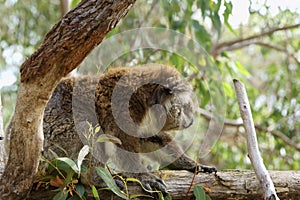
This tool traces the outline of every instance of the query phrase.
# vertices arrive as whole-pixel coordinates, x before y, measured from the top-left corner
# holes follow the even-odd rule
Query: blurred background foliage
[[[291,6],[275,6],[272,1],[238,0],[183,0],[146,0],[137,2],[127,15],[120,23],[107,37],[128,30],[143,27],[158,27],[171,29],[184,34],[196,41],[206,50],[211,64],[217,68],[219,72],[213,80],[205,71],[195,71],[189,62],[179,55],[171,52],[147,49],[139,50],[123,55],[110,65],[124,65],[128,66],[154,62],[168,63],[177,67],[193,83],[202,110],[197,121],[206,128],[211,114],[216,109],[212,104],[211,92],[210,83],[217,78],[223,87],[224,96],[220,98],[223,107],[226,111],[224,128],[220,137],[213,146],[209,155],[200,159],[199,162],[214,165],[221,169],[229,168],[240,169],[251,168],[247,153],[244,129],[241,125],[240,115],[232,81],[233,77],[239,79],[245,83],[252,108],[253,116],[256,126],[259,144],[263,158],[268,169],[288,170],[300,169],[300,48],[300,10],[295,9]],[[3,107],[4,122],[6,126],[13,112],[19,80],[19,68],[23,61],[34,52],[50,29],[67,11],[64,0],[38,1],[0,0],[1,5],[0,10],[1,19],[0,30],[0,84]],[[101,67],[92,53],[72,75],[85,74]],[[199,140],[194,140],[190,153],[196,158]],[[74,6],[80,1],[72,1],[70,5]],[[205,128],[201,133],[203,139]]]

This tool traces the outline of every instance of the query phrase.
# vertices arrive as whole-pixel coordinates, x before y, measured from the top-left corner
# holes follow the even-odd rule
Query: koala
[[[191,126],[194,119],[195,109],[193,89],[175,68],[160,64],[151,64],[147,66],[123,67],[112,68],[99,77],[65,78],[56,88],[46,107],[44,117],[44,132],[45,136],[44,155],[48,157],[63,156],[67,155],[75,159],[85,140],[81,133],[88,129],[86,120],[94,126],[98,125],[102,128],[100,134],[111,135],[119,139],[122,143],[97,143],[94,155],[97,164],[104,163],[111,161],[116,168],[128,176],[138,178],[146,188],[167,191],[167,186],[161,179],[150,173],[149,167],[145,166],[141,159],[141,155],[158,162],[163,167],[186,170],[193,172],[199,171],[206,172],[216,172],[217,169],[195,164],[197,163],[186,155],[173,139],[169,132],[176,130],[182,130]]]

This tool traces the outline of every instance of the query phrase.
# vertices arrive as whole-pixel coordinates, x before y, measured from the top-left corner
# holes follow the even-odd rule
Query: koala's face
[[[192,125],[192,124],[194,120],[195,107],[193,99],[191,94],[187,93],[188,94],[182,94],[171,96],[173,97],[166,101],[165,108],[167,112],[167,117],[165,125],[163,129],[163,130],[167,131],[168,130],[180,130],[185,129]]]

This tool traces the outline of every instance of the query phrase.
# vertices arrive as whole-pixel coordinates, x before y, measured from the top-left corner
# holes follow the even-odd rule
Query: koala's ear
[[[151,100],[151,102],[150,102],[152,105],[157,104],[161,104],[170,97],[173,93],[173,91],[169,88],[167,88],[161,85],[157,85],[153,92]]]

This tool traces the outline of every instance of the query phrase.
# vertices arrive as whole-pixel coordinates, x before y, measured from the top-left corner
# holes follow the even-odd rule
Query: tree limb
[[[264,200],[279,200],[276,193],[274,185],[267,171],[262,158],[260,154],[257,140],[256,133],[252,116],[250,105],[245,88],[242,82],[235,79],[233,80],[237,96],[239,106],[241,115],[243,120],[247,138],[247,145],[248,149],[249,157],[253,166],[257,177],[263,189],[264,193]]]
[[[0,178],[1,178],[3,170],[4,170],[5,165],[7,157],[4,146],[4,136],[3,121],[2,108],[1,93],[0,95]]]
[[[247,41],[259,38],[272,34],[278,31],[288,30],[290,29],[294,29],[300,27],[300,23],[296,24],[287,26],[274,28],[261,33],[257,34],[244,38],[240,38],[229,41],[223,42],[218,44],[214,47],[214,51],[215,50],[219,52],[223,49],[221,48],[232,46],[238,43],[244,42]]]
[[[185,197],[193,178],[193,173],[185,171],[163,170],[157,174],[166,178],[164,180],[168,188],[168,191],[173,200],[193,199],[193,189],[195,185],[201,186],[205,189],[207,194],[213,199],[220,200],[237,199],[242,200],[259,199],[263,199],[263,192],[259,182],[256,178],[254,171],[248,170],[229,170],[219,171],[216,175],[210,174],[205,174],[201,173],[195,176],[194,182],[192,184],[192,188],[188,194],[188,198]],[[296,200],[300,199],[300,187],[299,183],[300,177],[300,171],[269,171],[270,174],[274,182],[278,196],[282,199]],[[37,191],[32,191],[29,199],[34,200],[45,199],[43,200],[51,199],[58,191],[49,191],[39,190]],[[150,194],[143,191],[140,186],[128,183],[129,194]],[[110,192],[104,192],[104,190],[99,191],[101,199],[113,199],[118,200],[121,199],[117,197]],[[154,199],[149,197],[139,197],[138,200],[143,200]],[[90,193],[90,199],[93,199]]]

